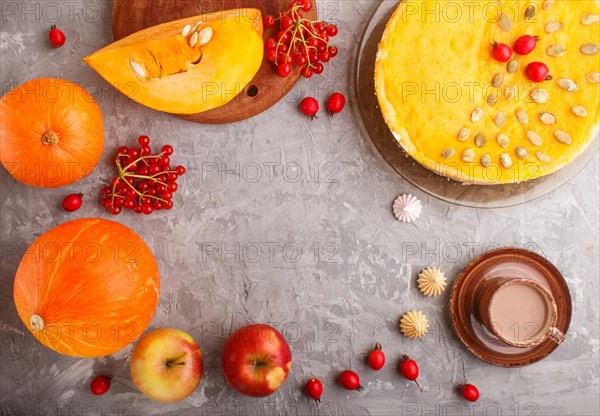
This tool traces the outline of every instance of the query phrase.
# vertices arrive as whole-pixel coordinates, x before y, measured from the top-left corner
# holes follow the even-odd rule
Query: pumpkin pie
[[[402,1],[388,23],[379,46],[375,71],[376,92],[384,119],[400,147],[419,163],[443,176],[468,184],[499,184],[523,182],[553,173],[570,163],[587,149],[597,136],[600,113],[600,30],[598,1],[592,0],[566,1],[561,0],[515,1],[486,0],[469,2],[421,1]],[[525,54],[516,43],[523,35],[535,40],[533,50]],[[499,44],[509,48],[510,59],[498,60],[495,51]]]

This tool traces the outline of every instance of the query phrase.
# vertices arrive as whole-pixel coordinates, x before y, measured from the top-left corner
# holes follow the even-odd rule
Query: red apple
[[[141,338],[134,349],[131,359],[130,368],[131,378],[138,389],[151,399],[161,402],[175,402],[185,398],[194,392],[201,380],[203,369],[203,363],[202,352],[193,337],[187,333],[178,329],[162,328],[148,333]]]
[[[265,397],[275,392],[285,381],[291,368],[292,360],[291,350],[282,334],[273,327],[262,324],[253,324],[240,329],[230,336],[225,345],[222,360],[224,374],[227,382],[233,389],[242,394],[253,397]]]

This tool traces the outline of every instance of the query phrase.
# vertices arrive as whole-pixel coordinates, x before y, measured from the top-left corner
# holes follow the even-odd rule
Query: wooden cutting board
[[[113,0],[112,23],[114,40],[118,40],[142,29],[162,23],[197,15],[223,10],[248,7],[260,9],[264,15],[269,14],[277,16],[279,12],[286,9],[291,0]],[[224,106],[198,114],[178,116],[190,121],[206,124],[221,124],[234,122],[246,119],[256,115],[271,107],[285,96],[300,78],[300,69],[295,66],[289,77],[285,78],[279,77],[273,64],[264,59],[261,67],[254,78],[241,94]],[[265,29],[264,38],[275,37],[277,32],[276,28]],[[308,19],[315,20],[318,12],[314,9],[305,14]]]

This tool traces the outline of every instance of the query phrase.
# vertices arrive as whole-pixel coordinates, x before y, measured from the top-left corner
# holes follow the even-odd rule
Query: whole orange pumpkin
[[[128,228],[118,223],[101,219],[77,219],[58,226],[46,232],[31,245],[24,256],[16,273],[14,285],[14,300],[20,318],[41,343],[61,354],[79,357],[97,357],[114,353],[131,343],[143,333],[152,319],[158,300],[160,286],[158,266],[151,251],[140,237]]]
[[[60,187],[77,181],[92,172],[101,157],[104,141],[104,133],[101,112],[94,99],[79,84],[59,79],[45,78],[27,81],[4,95],[0,103],[0,161],[15,179],[28,185],[40,187]]]

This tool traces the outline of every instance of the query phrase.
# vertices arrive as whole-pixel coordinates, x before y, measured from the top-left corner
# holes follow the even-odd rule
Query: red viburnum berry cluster
[[[129,209],[137,213],[150,214],[154,211],[164,209],[169,210],[173,207],[172,196],[178,190],[177,179],[186,173],[185,166],[178,166],[172,170],[170,157],[173,153],[173,147],[169,145],[164,145],[159,154],[151,154],[150,140],[148,136],[143,135],[138,138],[139,147],[132,147],[120,146],[113,162],[118,171],[118,176],[113,178],[110,186],[106,186],[101,190],[103,206],[113,214],[117,215],[121,213],[123,209]]]
[[[267,59],[275,64],[279,76],[286,77],[290,75],[293,63],[302,68],[301,73],[305,78],[309,78],[314,74],[320,74],[325,70],[323,65],[338,54],[338,49],[329,43],[329,39],[337,35],[338,29],[336,25],[318,21],[312,21],[303,17],[303,12],[309,12],[313,7],[313,2],[309,0],[294,0],[285,12],[281,13],[279,19],[271,15],[266,15],[263,20],[265,28],[274,27],[279,20],[280,29],[275,38],[268,38],[265,42],[266,55]]]

